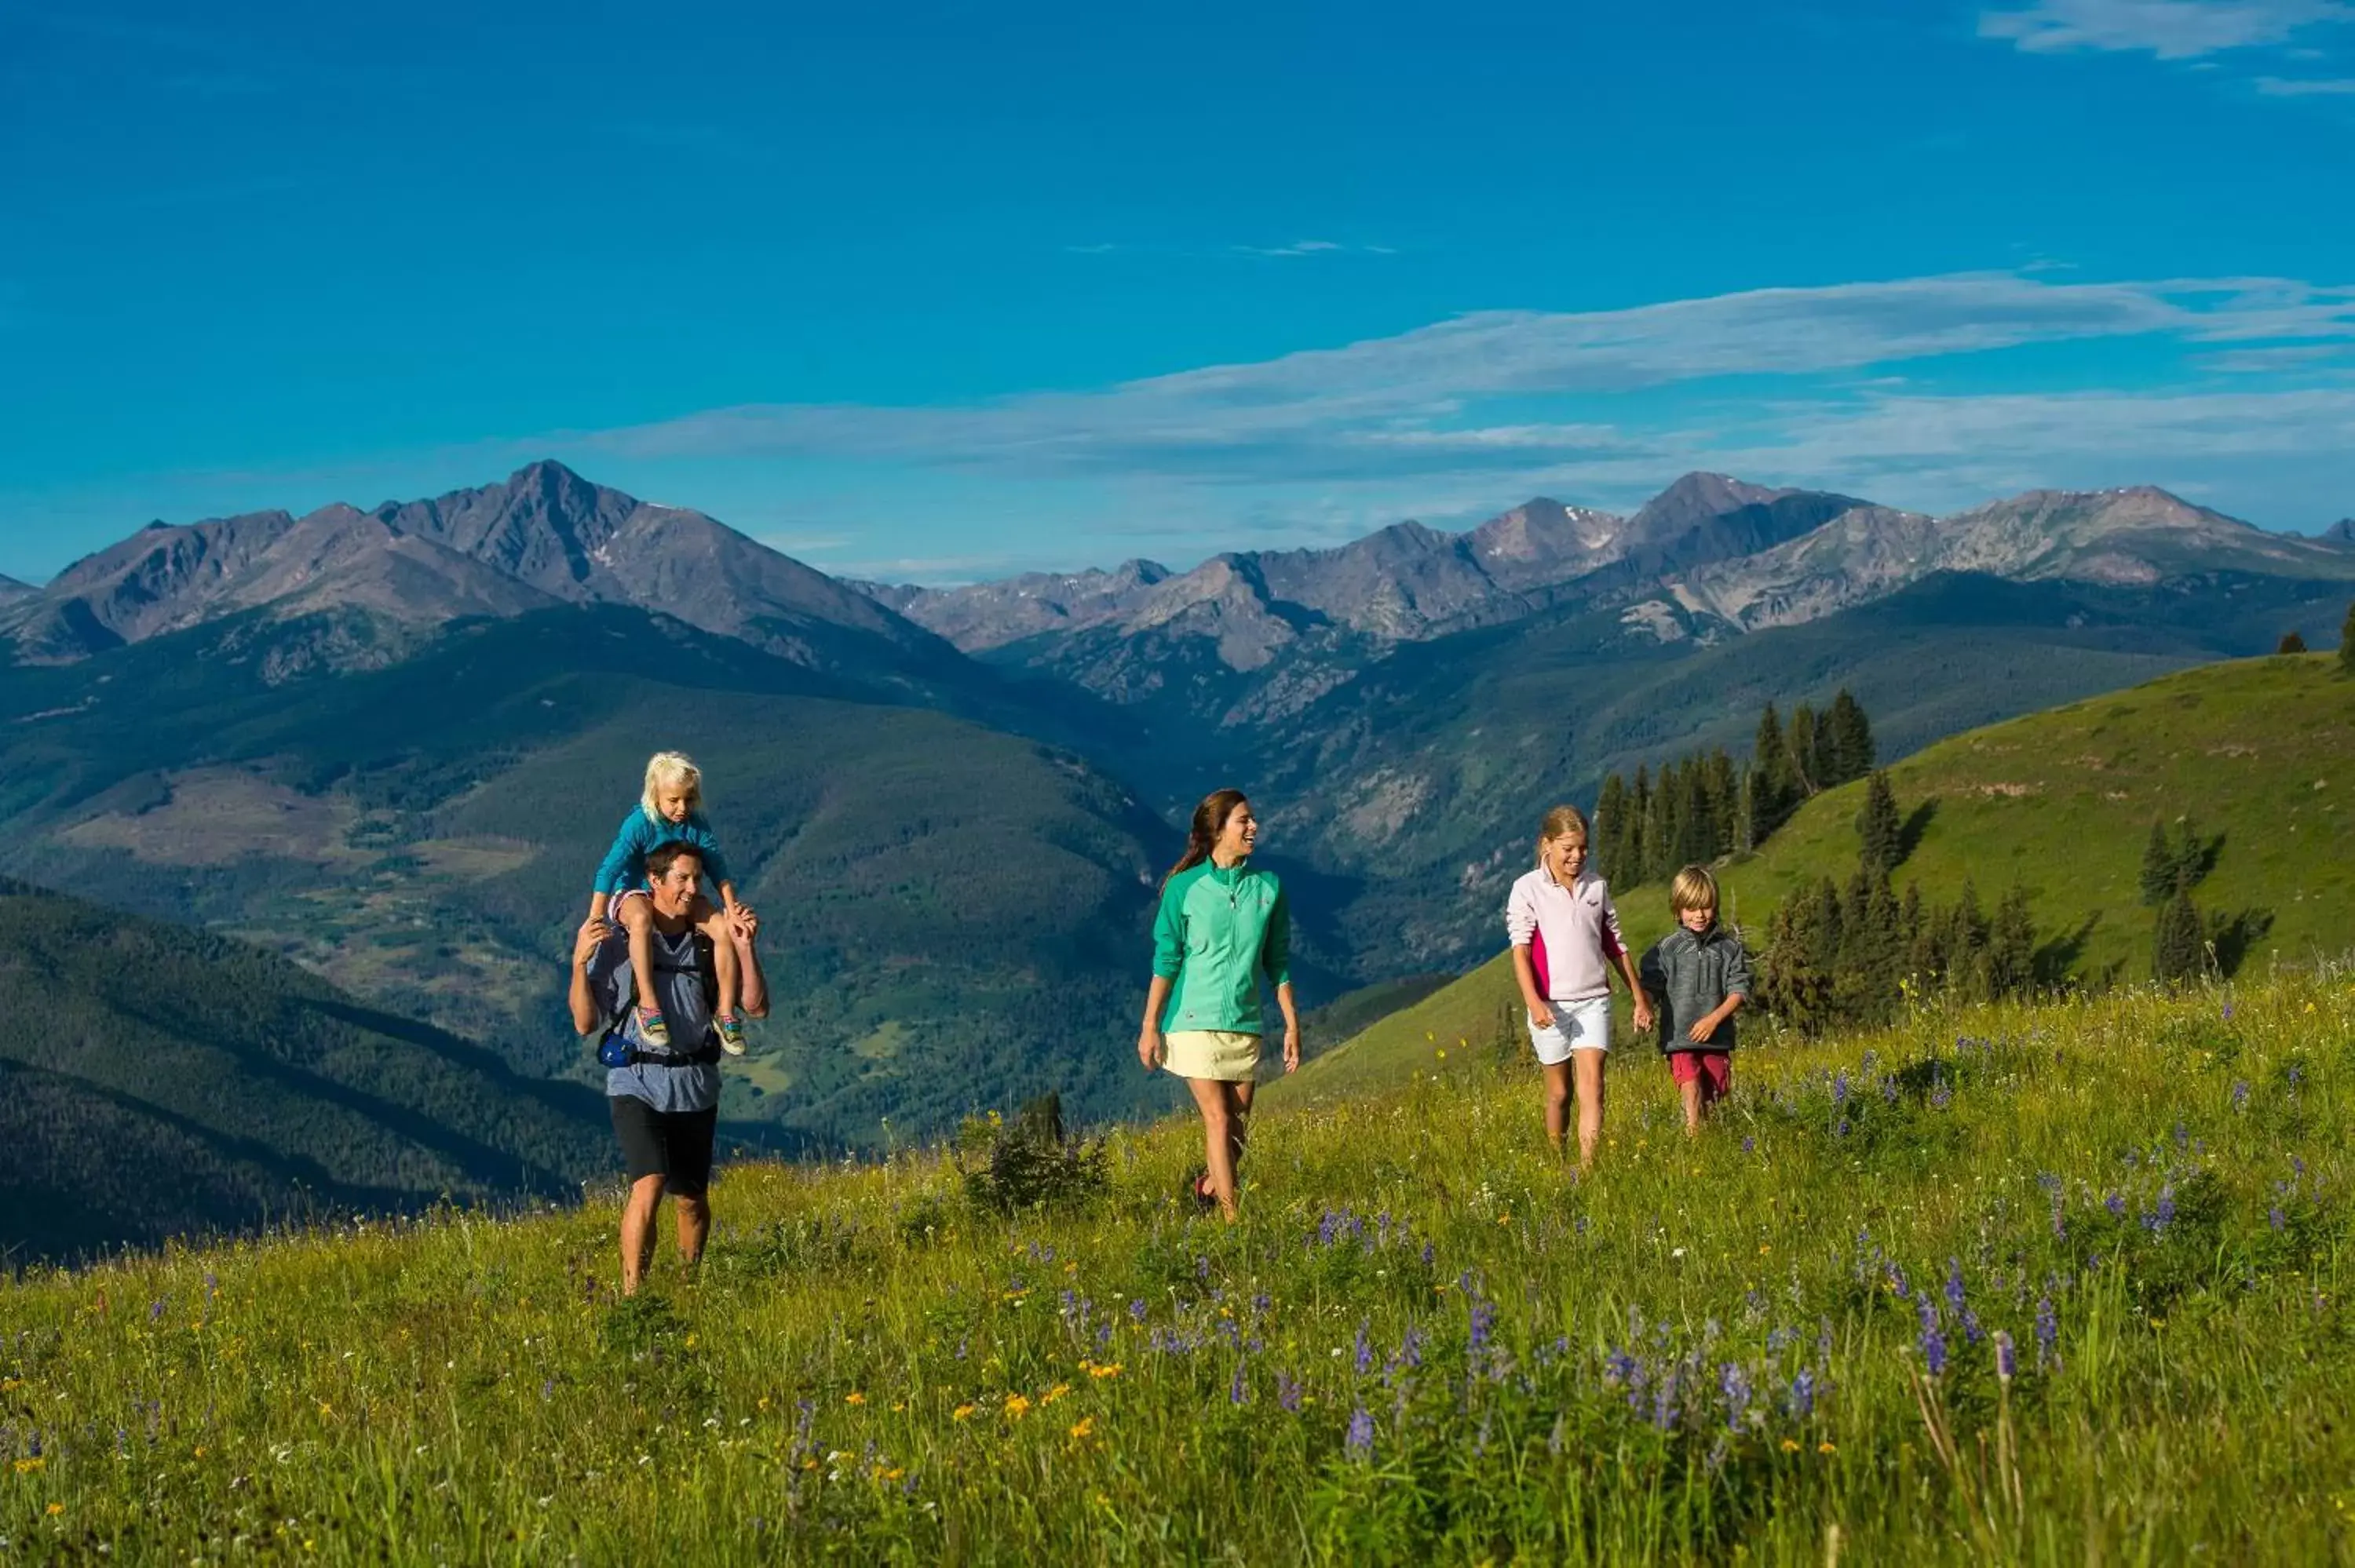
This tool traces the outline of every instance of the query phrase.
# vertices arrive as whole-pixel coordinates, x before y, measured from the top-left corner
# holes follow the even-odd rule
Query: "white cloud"
[[[1391,483],[1418,475],[1497,476],[1608,461],[1660,461],[1657,434],[1621,425],[1495,417],[1494,404],[1622,393],[1731,376],[1802,377],[2033,344],[2140,338],[2239,347],[2355,341],[2355,291],[2265,278],[2069,284],[1998,273],[1748,292],[1599,313],[1481,312],[1385,338],[1129,382],[1093,391],[1027,394],[958,407],[765,405],[724,408],[565,440],[570,450],[644,461],[769,454],[904,463],[1020,479],[1085,476],[1219,484]]]
[[[2355,9],[2340,0],[2034,0],[2023,8],[1985,11],[1978,21],[1981,37],[2010,40],[2020,49],[2038,53],[2077,50],[2147,51],[2161,59],[2186,59],[2232,48],[2283,44],[2301,29],[2318,25],[2355,21]]]
[[[2257,78],[2254,84],[2258,92],[2265,96],[2290,97],[2355,95],[2355,79],[2286,79],[2267,76]]]

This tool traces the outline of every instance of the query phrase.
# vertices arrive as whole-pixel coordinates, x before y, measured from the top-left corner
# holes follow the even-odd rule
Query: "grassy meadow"
[[[997,1217],[972,1205],[938,1152],[857,1166],[734,1165],[714,1190],[719,1225],[700,1279],[682,1279],[666,1249],[639,1301],[616,1300],[613,1201],[500,1220],[461,1213],[29,1274],[0,1288],[0,1561],[160,1561],[1141,1563],[1206,1562],[2285,1563],[2345,1560],[2355,1548],[2355,1324],[2344,1299],[2355,1082],[2355,970],[2327,964],[2230,988],[1921,1013],[1891,1030],[1803,1045],[1755,1033],[1721,1121],[1688,1143],[1655,1054],[1620,1053],[1603,1162],[1582,1181],[1543,1150],[1535,1075],[1510,1035],[1438,1041],[1398,1080],[1356,1096],[1276,1095],[1256,1124],[1241,1224],[1200,1218],[1176,1193],[1199,1147],[1186,1119],[1112,1133],[1105,1190],[1078,1208]]]

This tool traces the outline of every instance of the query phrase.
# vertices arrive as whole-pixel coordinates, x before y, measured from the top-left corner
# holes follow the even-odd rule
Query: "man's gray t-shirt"
[[[692,929],[669,937],[657,928],[650,931],[655,991],[670,1033],[670,1051],[687,1055],[712,1043],[712,1004],[706,991],[703,967],[710,962],[708,948],[698,954],[697,934]],[[635,1097],[660,1112],[696,1112],[718,1106],[721,1078],[716,1063],[676,1066],[646,1062],[607,1070],[607,1097]],[[622,1033],[639,1050],[655,1053],[640,1036],[627,934],[617,929],[591,957],[586,970],[591,994],[606,1018],[626,1015]]]

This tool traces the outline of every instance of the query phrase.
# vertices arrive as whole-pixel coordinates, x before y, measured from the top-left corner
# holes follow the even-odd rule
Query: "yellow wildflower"
[[[46,1462],[45,1457],[37,1457],[16,1459],[14,1463],[14,1468],[16,1474],[28,1474],[45,1467]]]
[[[51,1501],[48,1506],[47,1513],[53,1517],[61,1514],[65,1511],[65,1505],[61,1502]]]
[[[1781,1441],[1782,1451],[1788,1453],[1798,1452],[1800,1446],[1796,1440],[1786,1437]]]
[[[1824,1455],[1830,1455],[1836,1452],[1835,1445],[1827,1440],[1818,1444],[1817,1453]]]
[[[1123,1370],[1121,1363],[1090,1365],[1088,1370],[1090,1377],[1100,1380],[1117,1377]]]
[[[1070,1436],[1075,1440],[1083,1440],[1092,1436],[1093,1429],[1093,1418],[1091,1414],[1070,1427]]]
[[[854,1391],[846,1396],[845,1403],[852,1406],[864,1405],[867,1402],[863,1393]]]
[[[1759,1255],[1766,1255],[1770,1254],[1772,1249],[1770,1244],[1762,1244],[1759,1249]]]
[[[975,1413],[975,1407],[972,1403],[959,1404],[952,1413],[953,1420],[958,1422],[966,1421]]]
[[[1017,1393],[1008,1397],[1005,1404],[1006,1413],[1010,1416],[1018,1418],[1027,1413],[1031,1407],[1031,1403],[1026,1396]]]
[[[1071,1392],[1068,1383],[1058,1383],[1041,1396],[1039,1403],[1042,1406],[1053,1403]]]

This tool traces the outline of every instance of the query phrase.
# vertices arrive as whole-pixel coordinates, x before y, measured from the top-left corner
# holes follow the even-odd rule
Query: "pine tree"
[[[2154,818],[2143,858],[2138,883],[2141,902],[2147,906],[2156,906],[2164,902],[2174,890],[2178,878],[2177,853],[2162,822]]]
[[[1909,884],[1899,905],[1899,923],[1903,950],[1902,975],[1912,980],[1918,985],[1925,985],[1931,978],[1932,965],[1926,961],[1923,944],[1924,925],[1923,906],[1918,884]]]
[[[1870,774],[1865,801],[1855,822],[1861,841],[1860,858],[1862,864],[1885,875],[1900,863],[1902,852],[1902,824],[1888,774],[1878,770]]]
[[[1746,855],[1755,851],[1758,842],[1757,820],[1757,768],[1746,763],[1741,770],[1737,789],[1737,800],[1731,839],[1732,849],[1735,853]]]
[[[1711,851],[1710,858],[1713,860],[1733,852],[1736,846],[1736,827],[1740,810],[1739,785],[1732,761],[1721,747],[1711,753],[1706,774],[1706,790],[1711,819]]]
[[[1948,991],[1966,1000],[1979,1001],[1988,998],[1987,958],[1989,929],[1973,881],[1967,877],[1951,914],[1945,956]]]
[[[1828,775],[1818,782],[1827,788],[1865,776],[1872,770],[1875,759],[1875,747],[1866,713],[1845,687],[1838,693],[1822,726]]]
[[[2024,995],[2034,984],[2035,931],[2025,888],[2015,881],[2000,901],[1990,930],[1986,966],[1988,994],[1997,999]]]
[[[1778,906],[1769,922],[1768,942],[1761,959],[1760,1000],[1765,1008],[1792,1027],[1806,1033],[1818,1032],[1835,1021],[1832,1010],[1833,969],[1839,940],[1838,895],[1828,877],[1815,887],[1797,890]]]
[[[1628,863],[1630,837],[1629,801],[1628,790],[1621,776],[1614,772],[1606,777],[1597,800],[1594,827],[1597,872],[1614,888],[1634,885]]]
[[[2355,602],[2351,602],[2342,625],[2339,654],[2339,663],[2341,673],[2355,675]]]
[[[2154,927],[2153,978],[2164,983],[2176,983],[2197,976],[2201,967],[2203,931],[2200,916],[2190,895],[2189,886],[2179,884],[2171,896],[2160,908]]]
[[[1821,787],[1815,770],[1817,760],[1817,722],[1812,708],[1805,704],[1794,709],[1785,748],[1795,785],[1794,805],[1815,794]]]
[[[1753,743],[1753,848],[1764,842],[1783,823],[1796,801],[1796,790],[1791,777],[1786,740],[1774,706],[1770,701],[1764,709]]]

